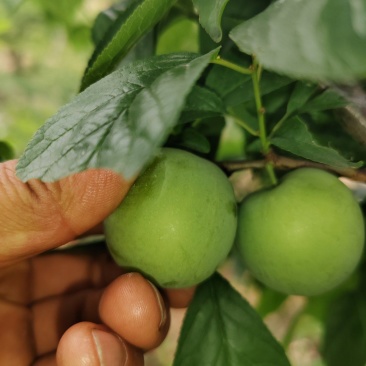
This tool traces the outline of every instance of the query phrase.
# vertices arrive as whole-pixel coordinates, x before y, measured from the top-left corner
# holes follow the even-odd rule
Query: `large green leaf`
[[[148,60],[131,63],[108,76],[75,97],[73,101],[64,107],[43,126],[38,131],[18,163],[17,172],[20,178],[25,181],[34,178],[50,181],[59,179],[70,174],[94,167],[111,168],[127,177],[134,176],[151,159],[156,149],[163,143],[178,120],[186,98],[194,84],[217,51],[199,57],[183,54],[160,56]]]
[[[267,329],[259,316],[241,296],[232,288],[228,282],[216,273],[212,278],[201,285],[197,290],[194,298],[188,310],[183,326],[175,359],[174,366],[189,366],[193,365],[208,366],[241,366],[245,365],[256,366],[290,366],[283,350]]]
[[[311,80],[329,80],[349,82],[366,76],[366,0],[311,0],[303,1],[283,0],[275,2],[263,12],[235,28],[231,33],[231,37],[243,52],[256,55],[260,63],[267,69],[297,78],[303,78]]]
[[[118,63],[127,53],[136,42],[145,34],[163,17],[167,10],[171,7],[175,0],[134,0],[126,10],[119,14],[112,27],[107,32],[96,48],[90,60],[83,76],[81,88],[82,90],[103,77],[112,71]]]
[[[330,147],[323,146],[316,142],[305,123],[301,118],[297,116],[286,121],[276,132],[270,141],[272,144],[295,155],[317,162],[340,168],[347,167],[359,167],[363,164],[351,162],[338,153],[339,152]]]
[[[221,20],[225,7],[229,0],[209,0],[211,1],[203,0],[193,0],[193,3],[197,9],[199,16],[199,20],[202,26],[207,32],[210,36],[215,42],[220,42],[222,38]]]
[[[324,357],[327,365],[336,366],[364,366],[366,363],[366,297],[361,293],[347,293],[336,301],[331,304],[326,323],[326,329],[323,350]]]

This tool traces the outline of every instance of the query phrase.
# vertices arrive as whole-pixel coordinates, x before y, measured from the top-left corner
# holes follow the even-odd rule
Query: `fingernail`
[[[93,329],[92,333],[97,350],[99,361],[101,366],[125,366],[127,359],[127,350],[125,344],[116,336],[108,332],[98,329]]]
[[[160,293],[156,287],[154,286],[152,282],[148,281],[155,294],[158,304],[161,315],[161,320],[159,324],[159,329],[161,329],[165,324],[167,320],[167,316],[166,307],[162,297]]]

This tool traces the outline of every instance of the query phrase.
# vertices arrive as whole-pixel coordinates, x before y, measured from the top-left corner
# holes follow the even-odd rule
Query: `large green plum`
[[[314,295],[323,293],[337,286],[350,276],[360,260],[364,243],[364,226],[362,212],[351,191],[333,175],[320,169],[302,168],[287,174],[281,183],[276,187],[254,193],[242,202],[239,210],[237,242],[245,264],[254,276],[269,287],[287,294]]]
[[[236,203],[232,187],[224,173],[215,164],[183,150],[164,148],[153,162],[139,177],[122,203],[105,221],[105,229],[107,244],[114,259],[118,264],[126,268],[139,271],[161,286],[169,288],[181,288],[195,285],[209,277],[228,254],[234,241],[237,223],[236,210]]]

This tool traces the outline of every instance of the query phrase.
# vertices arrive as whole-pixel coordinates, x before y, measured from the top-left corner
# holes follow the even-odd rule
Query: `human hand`
[[[63,251],[40,254],[75,239],[98,224],[115,209],[127,192],[132,182],[123,180],[119,175],[107,170],[90,170],[64,179],[55,183],[44,183],[34,180],[27,183],[20,182],[15,175],[15,160],[0,164],[0,345],[0,365],[27,366],[31,364],[39,366],[114,365],[136,366],[143,365],[143,351],[157,347],[165,338],[169,325],[169,312],[166,299],[173,305],[179,307],[187,305],[192,295],[192,290],[171,291],[162,296],[152,284],[137,273],[122,275],[123,271],[114,264],[105,250],[98,249],[97,252],[75,254]]]

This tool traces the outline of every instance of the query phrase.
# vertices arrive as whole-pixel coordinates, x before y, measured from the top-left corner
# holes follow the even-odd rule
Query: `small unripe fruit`
[[[239,210],[238,228],[238,243],[244,262],[253,275],[269,287],[287,294],[315,295],[323,293],[337,286],[350,276],[360,260],[364,243],[364,226],[362,212],[351,191],[332,174],[317,169],[303,168],[289,173],[277,187],[255,193],[243,201]]]
[[[210,276],[229,253],[234,240],[236,228],[236,203],[232,187],[224,173],[214,164],[193,154],[180,150],[167,148],[162,150],[156,159],[139,177],[121,204],[105,221],[105,230],[108,247],[115,261],[123,267],[140,272],[161,286],[169,288],[181,288],[196,285]]]

